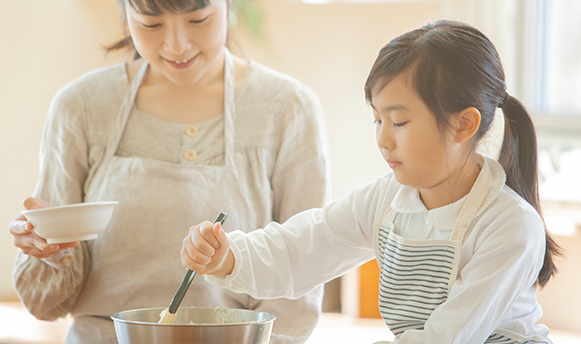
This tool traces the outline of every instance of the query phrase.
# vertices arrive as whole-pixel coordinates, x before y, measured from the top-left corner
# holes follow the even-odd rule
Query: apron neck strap
[[[452,240],[463,241],[464,235],[473,219],[474,219],[486,197],[488,189],[494,180],[490,172],[483,170],[489,168],[483,164],[478,177],[471,190],[470,190],[457,218],[452,233],[451,238]]]
[[[235,128],[234,124],[235,110],[235,73],[233,56],[229,50],[225,47],[223,48],[224,54],[224,126],[225,154],[225,162],[227,166],[234,167],[234,148]]]
[[[125,94],[121,107],[120,107],[112,135],[109,138],[104,154],[103,161],[106,161],[112,157],[115,153],[127,123],[127,121],[132,110],[137,93],[148,68],[148,63],[144,60],[137,73],[131,81],[128,91]]]

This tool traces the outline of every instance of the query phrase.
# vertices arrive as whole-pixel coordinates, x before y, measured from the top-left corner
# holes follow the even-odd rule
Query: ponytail
[[[542,218],[538,183],[537,142],[533,121],[521,102],[506,93],[500,106],[504,114],[505,120],[504,136],[498,160],[506,172],[506,184],[533,206]],[[544,262],[537,279],[538,286],[543,287],[558,270],[552,258],[562,254],[561,249],[545,228],[546,244]]]
[[[127,50],[129,51],[133,50],[134,52],[133,60],[140,58],[140,57],[139,53],[135,50],[132,38],[128,35],[126,34],[125,38],[122,39],[117,42],[110,45],[104,47],[106,51],[105,53],[106,55],[112,52],[123,50]]]

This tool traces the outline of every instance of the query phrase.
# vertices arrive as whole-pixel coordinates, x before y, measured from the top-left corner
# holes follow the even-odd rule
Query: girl
[[[67,339],[68,343],[117,343],[111,315],[122,310],[168,306],[185,273],[178,257],[170,254],[180,249],[185,232],[191,225],[225,210],[236,227],[257,228],[273,220],[282,222],[295,213],[308,208],[324,206],[328,197],[328,166],[326,137],[321,106],[312,90],[293,79],[252,61],[246,61],[234,56],[225,48],[228,32],[227,16],[231,3],[227,0],[127,0],[122,2],[131,36],[116,46],[135,47],[138,58],[129,64],[122,63],[88,73],[61,90],[51,105],[42,142],[40,177],[33,198],[24,201],[26,208],[75,203],[114,200],[119,202],[108,228],[95,241],[47,246],[45,240],[36,235],[24,217],[18,217],[10,226],[15,245],[21,249],[16,260],[13,276],[18,294],[31,313],[40,319],[51,320],[71,314],[75,321]],[[321,309],[322,291],[321,287],[297,300],[258,300],[213,286],[200,280],[191,287],[181,306],[246,308],[278,314],[278,319],[273,331],[273,343],[302,343],[315,326]],[[301,194],[302,187],[312,191],[307,195]]]
[[[552,259],[559,250],[546,231],[540,214],[537,188],[536,139],[531,119],[521,104],[506,93],[503,69],[494,46],[483,34],[473,27],[457,22],[441,21],[404,34],[382,48],[365,84],[366,97],[374,112],[378,148],[393,172],[322,209],[312,209],[293,216],[283,224],[271,223],[262,230],[246,233],[236,231],[226,235],[218,226],[205,222],[191,228],[181,251],[182,264],[207,275],[207,281],[261,298],[298,297],[317,286],[376,257],[381,268],[379,307],[385,323],[396,336],[396,343],[549,343],[547,326],[535,325],[542,313],[535,296],[537,287],[543,287],[556,270]],[[505,134],[498,162],[475,153],[477,145],[489,129],[497,106],[505,114]]]

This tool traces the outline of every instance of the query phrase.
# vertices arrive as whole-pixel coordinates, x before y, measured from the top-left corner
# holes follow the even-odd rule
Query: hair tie
[[[498,106],[499,108],[503,108],[507,103],[508,105],[509,98],[510,100],[510,95],[505,91],[503,98]]]

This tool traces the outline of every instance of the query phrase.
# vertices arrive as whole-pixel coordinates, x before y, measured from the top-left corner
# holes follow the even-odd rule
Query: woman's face
[[[150,64],[150,76],[155,79],[164,78],[176,85],[191,85],[197,82],[211,69],[221,68],[222,49],[226,41],[228,30],[227,20],[228,8],[228,1],[218,0],[213,0],[204,8],[189,12],[176,14],[165,12],[160,15],[152,13],[144,13],[132,7],[126,0],[125,4],[127,20],[132,39],[137,52]]]

